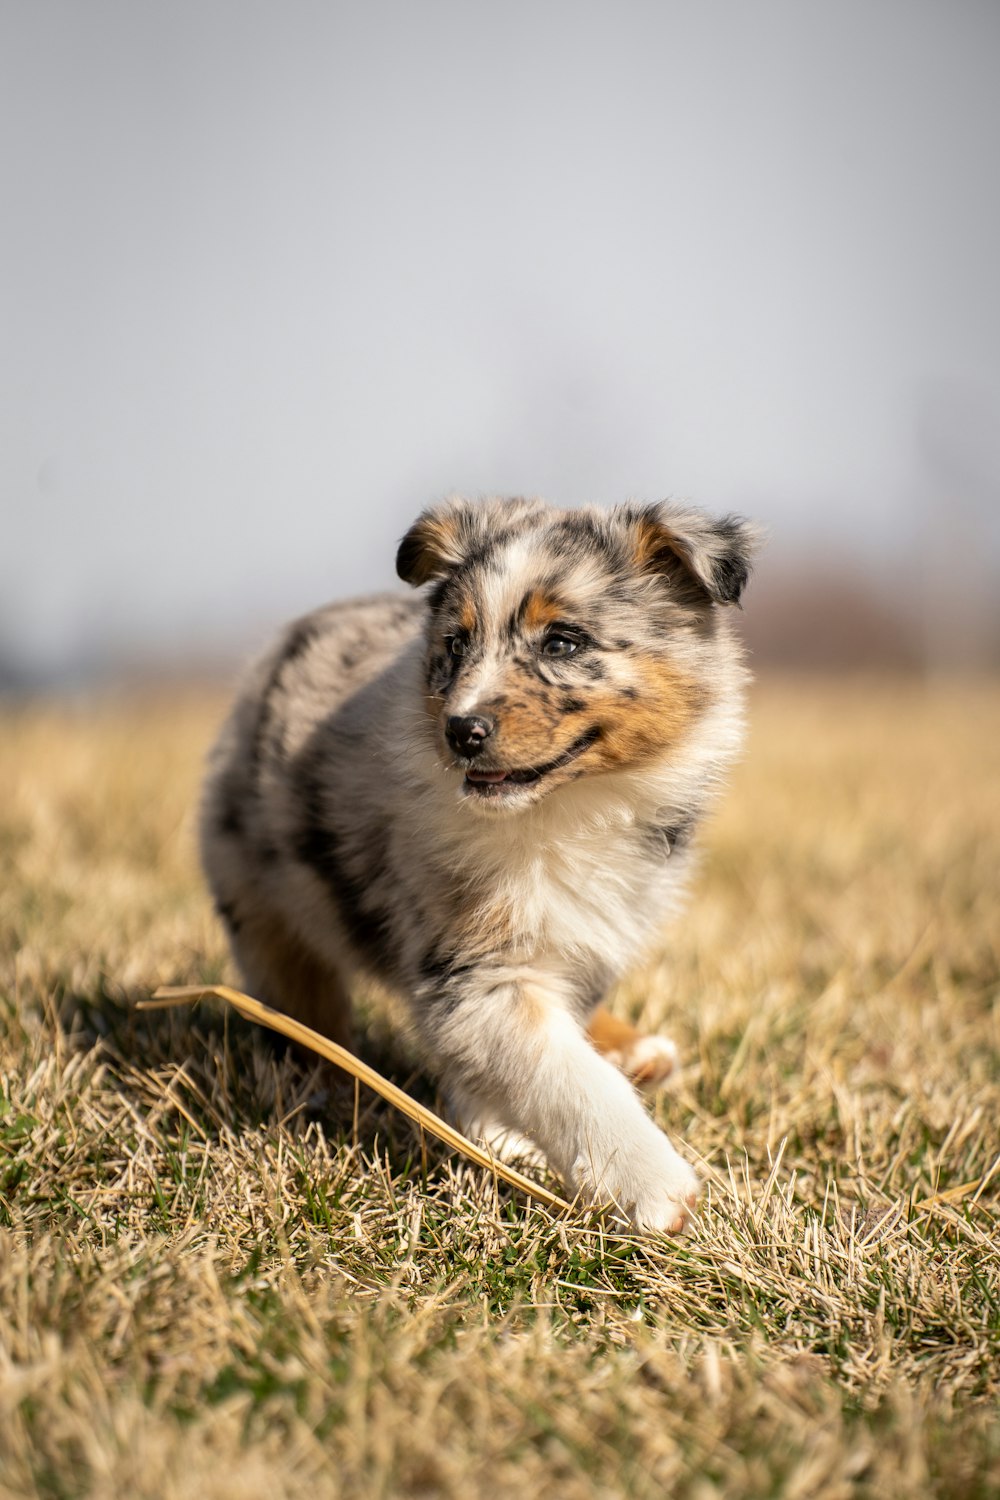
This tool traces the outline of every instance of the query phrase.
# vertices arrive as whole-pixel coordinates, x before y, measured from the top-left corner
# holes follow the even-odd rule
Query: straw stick
[[[992,1168],[991,1172],[980,1178],[949,1188],[913,1204],[912,1212],[930,1210],[940,1205],[947,1205],[959,1203],[971,1195],[979,1196],[992,1174]]]
[[[197,1001],[212,996],[222,999],[247,1018],[280,1033],[310,1049],[364,1083],[394,1107],[449,1146],[492,1174],[556,1212],[570,1212],[570,1204],[501,1161],[474,1143],[432,1111],[426,1108],[346,1049],[290,1017],[235,989],[222,985],[160,987],[150,999],[137,1002],[139,1009],[160,1009]]]

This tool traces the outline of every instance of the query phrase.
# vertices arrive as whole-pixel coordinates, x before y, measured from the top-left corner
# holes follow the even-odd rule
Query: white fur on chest
[[[616,975],[636,960],[670,913],[680,893],[681,872],[677,865],[670,871],[639,853],[634,828],[595,835],[544,848],[525,872],[514,902],[517,924],[540,956],[560,962],[584,961],[589,966],[594,963]]]
[[[435,832],[449,847],[451,868],[462,873],[472,888],[478,889],[484,916],[493,908],[505,911],[519,959],[557,968],[584,966],[617,975],[639,956],[663,922],[676,910],[688,861],[682,855],[652,852],[644,824],[655,819],[661,787],[644,785],[636,807],[621,787],[584,783],[521,816],[484,817],[452,801]]]

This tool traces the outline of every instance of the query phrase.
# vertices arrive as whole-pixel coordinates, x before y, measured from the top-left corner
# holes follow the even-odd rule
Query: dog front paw
[[[673,1148],[665,1136],[651,1127],[656,1141],[643,1141],[641,1149],[621,1150],[598,1171],[591,1156],[578,1159],[571,1174],[573,1185],[581,1196],[595,1203],[610,1202],[619,1213],[638,1229],[652,1233],[663,1232],[675,1235],[684,1231],[695,1209],[700,1186],[696,1173]]]
[[[700,1189],[700,1182],[694,1171],[679,1158],[679,1165],[668,1178],[649,1185],[636,1198],[630,1217],[637,1227],[648,1232],[663,1232],[674,1235],[682,1233],[686,1228],[695,1210]]]

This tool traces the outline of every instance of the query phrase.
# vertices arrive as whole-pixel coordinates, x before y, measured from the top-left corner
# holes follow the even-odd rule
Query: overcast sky
[[[241,639],[330,596],[389,584],[395,540],[422,505],[448,492],[529,492],[564,503],[675,496],[763,517],[778,558],[808,543],[885,566],[926,532],[928,508],[945,495],[964,524],[1000,505],[1000,12],[997,0],[790,0],[504,4],[294,0],[0,0],[0,656],[46,671],[104,652],[184,649]],[[972,551],[997,539],[986,517]]]

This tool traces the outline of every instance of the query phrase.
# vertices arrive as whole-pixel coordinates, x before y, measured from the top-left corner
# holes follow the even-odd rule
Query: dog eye
[[[579,642],[565,635],[551,635],[543,642],[541,648],[541,654],[551,657],[565,657],[575,653],[579,648]]]
[[[459,635],[445,638],[445,644],[450,654],[457,657],[463,657],[466,653],[468,644],[466,638]]]

